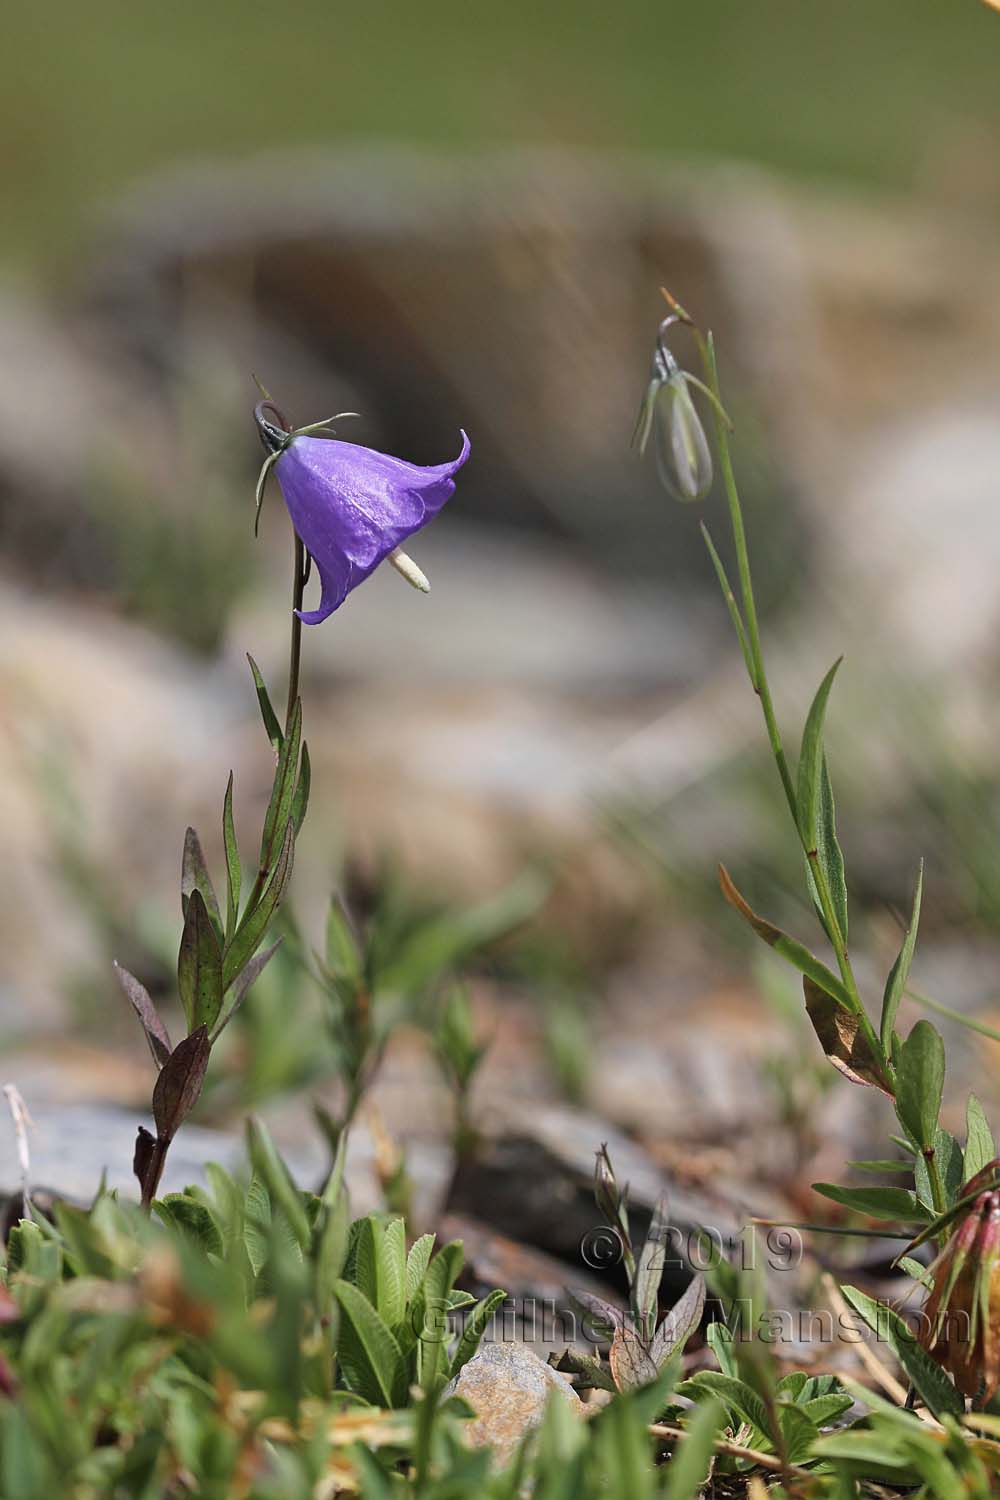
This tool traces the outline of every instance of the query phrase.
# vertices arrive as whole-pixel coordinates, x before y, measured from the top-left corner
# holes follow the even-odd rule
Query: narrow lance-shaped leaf
[[[271,704],[268,692],[259,668],[253,657],[248,653],[247,657],[252,673],[263,722],[270,741],[276,752],[280,751],[284,738],[279,721]]]
[[[275,773],[271,796],[264,821],[260,857],[260,870],[266,873],[272,866],[281,836],[290,817],[297,779],[302,723],[301,699],[296,701],[289,729],[281,748]]]
[[[266,1185],[273,1203],[283,1212],[301,1249],[306,1252],[311,1240],[311,1227],[300,1195],[283,1160],[279,1154],[269,1133],[261,1121],[251,1117],[246,1122],[248,1153],[255,1171]]]
[[[361,978],[362,964],[358,941],[342,897],[334,892],[329,908],[326,929],[325,962],[329,972],[334,978],[359,983]]]
[[[223,816],[223,833],[227,872],[227,913],[225,931],[226,941],[230,938],[237,925],[242,878],[241,865],[234,823],[233,806],[234,777],[231,770],[229,777],[225,796]]]
[[[657,1328],[650,1350],[652,1358],[658,1369],[662,1370],[668,1359],[676,1352],[681,1353],[687,1341],[700,1325],[705,1303],[706,1291],[704,1276],[696,1274],[688,1287]]]
[[[168,1033],[146,988],[130,973],[115,961],[113,966],[117,979],[140,1021],[154,1060],[158,1068],[162,1067],[169,1057],[172,1049]]]
[[[384,1225],[375,1240],[377,1287],[376,1307],[384,1321],[391,1327],[402,1321],[405,1309],[405,1281],[406,1259],[405,1227],[402,1219],[397,1218]]]
[[[839,933],[846,943],[848,936],[848,905],[844,857],[837,838],[835,802],[825,754],[822,761],[815,861],[822,872],[831,899]],[[807,857],[806,862],[807,880],[815,911],[825,931],[827,926],[812,861]]]
[[[311,768],[307,744],[303,741],[302,745],[299,775],[291,805],[291,816],[297,834],[301,829],[308,806],[311,784]]]
[[[176,1047],[158,1075],[154,1090],[152,1104],[158,1136],[163,1140],[170,1141],[197,1101],[203,1085],[211,1048],[206,1027],[201,1025]]]
[[[279,904],[291,872],[294,846],[294,826],[289,819],[280,853],[270,878],[259,901],[245,912],[224,955],[223,968],[223,991],[227,990],[256,951]]]
[[[924,1222],[930,1216],[912,1191],[898,1187],[878,1186],[850,1188],[821,1182],[812,1184],[813,1190],[832,1201],[879,1220],[897,1222]]]
[[[189,897],[178,957],[178,984],[180,996],[190,1032],[201,1026],[213,1028],[221,1008],[223,995],[222,972],[222,953],[218,938],[200,891],[195,888]]]
[[[822,877],[828,881],[826,863],[821,856],[821,844],[830,840],[821,838],[820,814],[823,791],[823,770],[824,762],[823,731],[825,712],[833,682],[842,659],[838,659],[825,676],[812,702],[804,728],[798,768],[796,803],[798,812],[800,836],[808,858],[816,861]],[[833,821],[832,792],[827,816]],[[846,940],[846,935],[841,929],[840,936]],[[832,940],[835,934],[828,933]]]
[[[412,1301],[421,1285],[432,1255],[435,1239],[433,1234],[425,1233],[414,1242],[409,1251],[407,1259],[405,1283],[405,1294],[407,1303]]]
[[[702,522],[700,528],[716,573],[717,579],[735,631],[737,636],[750,682],[756,689],[756,676],[748,639],[740,611],[721,558],[716,549],[706,525]]]
[[[338,1352],[341,1368],[351,1388],[376,1404],[389,1407],[399,1403],[405,1394],[406,1367],[396,1340],[377,1312],[358,1289],[343,1279],[335,1281],[334,1289],[344,1315],[345,1322],[341,1330],[341,1345]]]
[[[393,959],[378,976],[378,988],[386,993],[416,993],[469,953],[501,938],[534,915],[548,894],[549,885],[537,872],[530,871],[516,879],[496,896],[463,910],[456,911],[422,925],[403,945]]]
[[[897,1079],[896,1106],[899,1119],[921,1151],[933,1150],[937,1129],[944,1083],[945,1059],[942,1039],[931,1023],[922,1019],[916,1023],[900,1050]]]
[[[906,931],[900,951],[889,974],[884,993],[880,1026],[880,1032],[883,1048],[889,1054],[892,1044],[892,1037],[899,1005],[905,990],[916,941],[921,907],[924,862],[921,861],[915,888],[910,922]]]
[[[845,1285],[841,1289],[846,1300],[876,1333],[880,1341],[887,1342],[911,1381],[933,1415],[939,1419],[945,1415],[961,1415],[964,1411],[964,1400],[942,1370],[921,1347],[902,1318],[884,1303],[878,1303],[855,1287]]]
[[[967,1103],[966,1120],[967,1136],[964,1157],[964,1169],[966,1179],[972,1178],[997,1157],[993,1135],[980,1102],[975,1094],[970,1094]]]
[[[222,921],[219,905],[197,833],[190,826],[186,831],[183,851],[181,888],[182,898],[182,913],[186,915],[191,894],[196,888],[201,895],[208,914],[221,937],[222,931]]]
[[[665,1198],[661,1197],[655,1205],[650,1226],[638,1260],[636,1273],[632,1289],[632,1311],[638,1329],[647,1342],[653,1337],[658,1306],[658,1294],[664,1267],[665,1250],[669,1231],[668,1206]]]
[[[280,937],[267,948],[259,951],[252,957],[233,983],[230,1002],[224,1014],[220,1015],[212,1035],[213,1044],[239,1009],[251,988],[281,945],[284,938]]]
[[[836,976],[801,944],[778,928],[755,913],[737,889],[724,866],[719,865],[720,886],[725,897],[755,931],[759,937],[802,973],[808,976],[817,986],[847,1009],[853,1011],[851,998],[842,981]]]

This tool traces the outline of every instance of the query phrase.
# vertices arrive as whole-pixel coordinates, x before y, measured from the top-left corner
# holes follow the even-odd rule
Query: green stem
[[[813,874],[826,930],[835,954],[842,979],[856,1010],[861,1028],[876,1057],[883,1057],[880,1041],[864,1008],[852,969],[844,936],[840,930],[829,886],[815,851],[803,840],[799,823],[796,792],[782,742],[765,668],[743,516],[733,467],[713,342],[694,329],[695,336],[713,399],[711,403],[717,448],[736,554],[745,637],[741,642],[747,656],[751,683],[760,701],[770,745],[794,825]]]
[[[297,612],[302,607],[306,577],[307,566],[305,549],[299,535],[294,532],[294,565],[288,690],[285,731],[289,732],[293,711],[298,697],[301,656],[301,641],[302,623]]]
[[[922,1153],[927,1166],[932,1197],[936,1214],[940,1216],[946,1212],[949,1206],[936,1157],[936,1153],[932,1147]],[[943,1246],[945,1237],[941,1236],[941,1242]]]
[[[793,820],[797,823],[796,794],[781,739],[765,670],[743,518],[732,463],[726,423],[713,401],[712,412],[723,483],[727,499],[736,554],[742,605],[752,666],[751,683],[760,700],[770,744]],[[713,343],[696,331],[696,337],[710,388],[721,405],[721,397]]]
[[[938,1001],[925,994],[907,986],[905,990],[907,997],[919,1004],[961,1024],[968,1029],[995,1041],[1000,1041],[1000,1031],[982,1022],[977,1021],[961,1012]]]

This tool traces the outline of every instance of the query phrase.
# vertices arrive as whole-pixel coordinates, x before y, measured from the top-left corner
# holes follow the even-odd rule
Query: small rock
[[[583,1414],[583,1405],[566,1376],[541,1361],[530,1349],[521,1344],[485,1343],[446,1389],[445,1396],[458,1395],[470,1403],[477,1415],[465,1426],[465,1437],[474,1447],[489,1446],[494,1450],[495,1467],[502,1467],[511,1461],[521,1439],[541,1422],[548,1398],[553,1391],[579,1414]]]

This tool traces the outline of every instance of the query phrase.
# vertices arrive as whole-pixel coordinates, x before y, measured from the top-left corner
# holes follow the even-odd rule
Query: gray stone
[[[553,1392],[578,1414],[583,1415],[583,1405],[566,1376],[543,1362],[526,1346],[514,1343],[485,1343],[446,1389],[445,1395],[458,1395],[467,1400],[477,1414],[464,1429],[466,1440],[476,1447],[491,1446],[495,1466],[501,1467],[510,1462],[522,1438],[541,1422],[548,1399]]]

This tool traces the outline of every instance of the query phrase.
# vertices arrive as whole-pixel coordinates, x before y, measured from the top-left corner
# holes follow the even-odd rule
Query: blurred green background
[[[75,4],[56,0],[8,14],[0,111],[5,156],[5,247],[21,266],[43,271],[70,270],[81,234],[98,223],[103,200],[141,173],[178,159],[240,155],[283,144],[379,139],[468,148],[509,142],[651,149],[730,157],[887,188],[953,186],[964,165],[955,155],[989,153],[987,132],[1000,124],[996,20],[977,0],[625,0],[612,6],[588,0],[493,4],[299,3],[271,6],[239,0]]]

